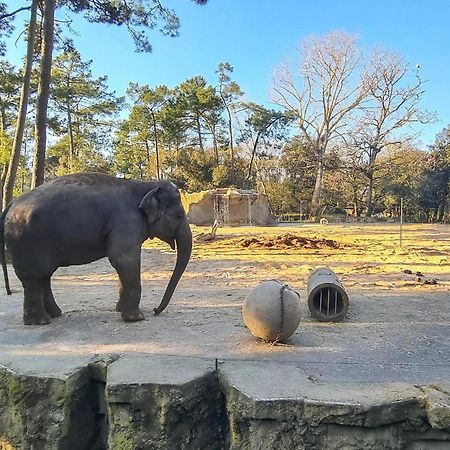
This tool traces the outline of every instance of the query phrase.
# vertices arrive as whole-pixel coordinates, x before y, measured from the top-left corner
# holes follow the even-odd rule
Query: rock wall
[[[248,361],[221,362],[192,358],[133,354],[103,358],[48,356],[3,358],[0,367],[0,449],[57,450],[228,449],[252,449],[371,450],[379,449],[434,450],[450,448],[450,382],[424,386],[401,383],[328,383],[312,380],[301,369],[283,364]]]
[[[270,207],[267,196],[248,190],[231,189],[219,189],[199,192],[191,194],[182,192],[182,201],[191,224],[207,226],[213,224],[215,220],[221,225],[229,226],[250,225],[266,226],[275,224],[276,220],[270,211]]]
[[[102,405],[104,394],[105,362],[93,361],[86,357],[52,357],[29,358],[25,357],[11,359],[6,363],[2,361],[0,367],[0,449],[13,450],[17,449],[30,450],[44,449],[49,450],[66,450],[70,449],[89,450],[100,450],[105,448],[106,415]]]

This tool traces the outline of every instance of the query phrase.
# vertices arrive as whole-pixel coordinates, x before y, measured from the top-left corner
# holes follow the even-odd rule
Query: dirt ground
[[[21,324],[23,293],[20,285],[9,266],[14,294],[8,298],[2,289],[0,301],[0,351],[3,355],[88,354],[136,352],[227,359],[273,360],[315,366],[314,377],[326,376],[328,364],[339,364],[341,375],[356,379],[450,379],[450,225],[404,225],[402,247],[399,246],[399,224],[331,224],[269,227],[219,228],[216,239],[211,241],[201,239],[210,230],[193,226],[195,241],[192,259],[167,309],[158,317],[153,316],[152,311],[159,303],[174,265],[176,254],[165,244],[156,240],[145,242],[142,254],[142,308],[147,320],[136,323],[123,323],[113,307],[117,298],[117,276],[106,259],[87,265],[59,269],[53,277],[53,288],[56,300],[65,314],[46,326],[26,327]],[[262,280],[277,279],[291,286],[301,294],[302,319],[297,331],[285,345],[272,345],[255,339],[244,326],[241,316],[242,303],[252,288]],[[332,268],[342,280],[350,299],[350,309],[344,321],[337,323],[321,323],[311,318],[307,307],[306,286],[309,271],[324,266]]]

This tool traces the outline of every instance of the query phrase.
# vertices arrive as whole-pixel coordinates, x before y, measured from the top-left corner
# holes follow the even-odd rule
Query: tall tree
[[[120,124],[115,136],[114,145],[114,153],[113,157],[114,163],[114,171],[127,178],[147,179],[149,178],[150,166],[149,156],[143,143],[137,140],[134,132],[131,128],[130,120],[125,120]]]
[[[46,145],[46,129],[47,115],[46,111],[48,103],[51,78],[51,66],[53,46],[55,8],[63,6],[76,13],[83,13],[87,20],[94,22],[126,26],[134,40],[137,51],[151,51],[151,46],[145,31],[160,25],[160,31],[169,36],[177,36],[180,24],[178,17],[173,10],[163,5],[160,0],[140,0],[111,2],[111,0],[101,0],[90,2],[83,0],[60,0],[57,4],[55,0],[41,0],[43,7],[43,30],[42,34],[40,75],[36,113],[35,138],[35,151],[33,165],[33,172],[32,187],[38,186],[44,179],[44,172]],[[20,8],[12,13],[5,13],[5,4],[0,1],[0,37],[2,32],[8,31],[10,17],[20,11],[27,8]],[[201,5],[206,4],[208,0],[192,0],[196,3]]]
[[[3,189],[8,169],[12,143],[11,134],[9,129],[17,108],[21,80],[21,76],[9,62],[0,59],[0,168],[0,192],[1,204],[3,204]]]
[[[305,140],[302,136],[295,136],[289,139],[283,147],[281,152],[280,165],[284,171],[286,183],[289,185],[289,189],[292,194],[292,201],[302,203],[302,211],[306,213],[306,206],[310,204],[311,196],[314,189],[315,181],[315,176],[314,172],[315,166],[315,152]]]
[[[185,152],[181,152],[179,160],[179,165],[172,175],[173,178],[179,186],[191,192],[213,188],[213,175],[215,164],[215,160],[213,152],[206,150],[201,150],[197,148],[192,148]]]
[[[368,180],[366,195],[366,214],[369,218],[372,214],[374,174],[378,155],[386,148],[394,144],[399,144],[410,142],[417,136],[417,132],[412,132],[410,126],[417,123],[425,124],[433,120],[433,116],[421,110],[419,104],[425,92],[418,68],[414,75],[409,66],[399,54],[385,50],[379,49],[372,52],[369,66],[366,71],[363,81],[368,92],[368,99],[361,107],[362,114],[352,135],[357,147],[364,158],[366,165],[365,174]]]
[[[324,160],[331,141],[338,139],[345,129],[348,116],[358,107],[367,94],[358,79],[358,69],[360,65],[360,53],[356,45],[356,38],[342,32],[332,32],[321,38],[310,38],[304,41],[300,61],[294,73],[287,65],[279,69],[274,80],[274,101],[297,117],[297,125],[302,135],[314,150],[316,154],[316,180],[311,202],[312,214],[317,216],[319,212],[320,200],[323,186],[324,166]]]
[[[219,88],[219,95],[222,101],[227,116],[228,138],[229,153],[231,174],[231,184],[235,185],[235,170],[234,166],[235,154],[234,148],[233,127],[232,119],[233,117],[233,110],[236,105],[238,100],[243,94],[240,87],[236,82],[232,81],[230,75],[234,69],[230,63],[226,62],[224,63],[220,63],[216,72],[218,74]]]
[[[364,201],[366,197],[367,184],[365,175],[366,169],[366,164],[358,155],[353,152],[346,152],[342,158],[342,164],[339,170],[340,180],[341,185],[344,195],[347,200],[347,206],[352,206],[354,217],[360,217],[365,208],[364,207]]]
[[[50,92],[51,75],[54,33],[55,0],[43,0],[43,26],[41,48],[38,90],[36,108],[35,137],[32,182],[32,189],[44,183],[44,178],[47,138],[47,109]]]
[[[374,204],[381,206],[384,210],[392,216],[399,216],[401,199],[403,199],[404,213],[409,221],[419,220],[423,209],[423,205],[421,205],[421,191],[424,184],[424,174],[426,169],[430,167],[430,153],[419,150],[407,143],[400,147],[396,145],[386,149],[386,152],[380,155],[380,161],[376,168],[378,174],[374,198]]]
[[[216,94],[214,88],[208,84],[206,80],[201,76],[196,76],[186,80],[175,88],[175,98],[176,106],[183,111],[185,125],[193,132],[192,144],[198,146],[202,152],[205,150],[205,133],[212,134],[213,140],[218,141],[214,134],[219,115],[213,113],[218,111],[222,104],[220,99]]]
[[[242,139],[251,143],[251,155],[247,173],[247,179],[251,178],[255,158],[259,148],[263,144],[270,145],[270,141],[279,140],[284,137],[283,133],[287,124],[290,122],[289,114],[271,109],[268,109],[258,104],[250,102],[245,105],[249,114],[245,121],[246,127],[242,132]]]
[[[147,157],[147,164],[150,169],[150,150],[154,151],[156,162],[156,168],[155,175],[157,180],[161,179],[161,150],[163,111],[166,104],[170,100],[171,93],[167,86],[163,85],[157,87],[153,89],[147,85],[141,86],[132,82],[127,91],[128,95],[135,101],[128,120],[128,130],[134,134],[134,139],[139,142],[144,146]]]
[[[425,172],[424,190],[422,194],[424,202],[431,206],[433,211],[432,218],[433,221],[444,222],[445,217],[448,212],[449,204],[450,180],[450,127],[448,127],[436,136],[436,140],[431,149],[431,158],[429,167]],[[429,200],[426,202],[425,199]]]
[[[80,54],[74,50],[69,50],[57,56],[54,61],[52,72],[52,85],[50,103],[49,123],[56,135],[64,139],[65,147],[61,141],[58,146],[63,151],[59,156],[66,170],[59,170],[60,174],[83,170],[89,162],[87,155],[93,156],[100,151],[99,147],[104,143],[102,136],[108,135],[110,130],[113,126],[111,117],[116,114],[123,101],[123,98],[117,98],[114,93],[108,92],[107,76],[92,78],[91,66],[92,61],[82,61]]]
[[[186,124],[184,119],[185,113],[182,107],[172,92],[161,111],[161,123],[163,134],[163,138],[166,149],[173,152],[175,156],[174,159],[174,168],[178,163],[178,159],[181,151],[188,143],[188,125]]]
[[[23,74],[23,82],[15,131],[10,160],[4,184],[3,193],[3,209],[12,201],[15,181],[20,159],[20,155],[25,127],[26,117],[28,106],[28,102],[31,79],[31,75],[33,63],[33,58],[36,30],[36,26],[37,8],[38,0],[32,0],[30,16],[30,20],[28,25],[27,42],[27,52]]]

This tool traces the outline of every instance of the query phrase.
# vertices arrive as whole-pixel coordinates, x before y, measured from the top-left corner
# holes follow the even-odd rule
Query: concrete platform
[[[75,449],[201,448],[266,449],[286,448],[325,449],[450,449],[450,294],[444,290],[396,291],[349,289],[350,311],[342,323],[322,324],[311,318],[307,309],[303,280],[299,280],[303,317],[298,330],[285,345],[271,345],[253,338],[241,321],[241,306],[250,286],[205,277],[208,262],[193,261],[190,266],[191,275],[184,278],[167,310],[156,318],[150,312],[158,304],[173,263],[173,255],[146,250],[143,257],[143,311],[148,320],[137,323],[123,323],[113,308],[117,294],[114,274],[105,261],[58,271],[54,279],[54,294],[65,314],[47,326],[27,327],[21,324],[23,295],[18,280],[12,277],[13,296],[7,297],[2,291],[0,301],[0,412],[0,439],[16,448]],[[158,261],[158,274],[150,272]]]

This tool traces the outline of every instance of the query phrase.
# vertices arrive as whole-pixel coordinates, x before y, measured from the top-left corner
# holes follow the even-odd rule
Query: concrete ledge
[[[8,356],[3,354],[0,358],[0,445],[7,443],[14,449],[121,449],[259,449],[433,449],[450,448],[450,384],[445,382],[421,386],[404,383],[363,383],[345,382],[337,377],[334,382],[311,376],[309,369],[271,362],[239,361],[217,361],[198,358],[141,354],[105,356],[101,358],[84,356],[44,356],[40,357]]]
[[[258,448],[258,442],[265,442],[268,448],[280,449],[289,447],[319,449],[379,449],[402,449],[418,440],[440,442],[450,448],[450,430],[448,419],[450,397],[434,387],[419,387],[403,383],[342,383],[317,382],[301,369],[282,364],[243,362],[222,363],[220,370],[220,382],[226,398],[231,432],[231,448]]]

